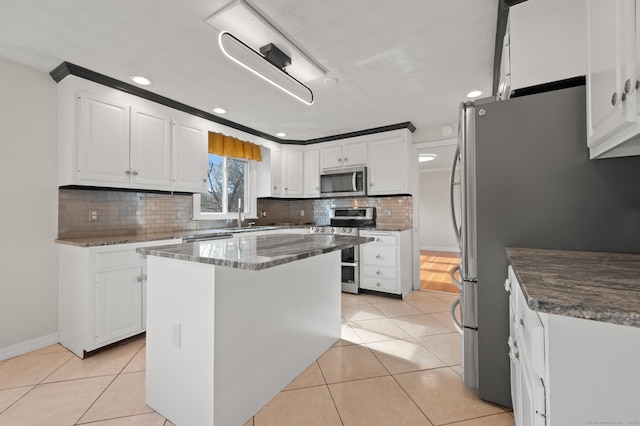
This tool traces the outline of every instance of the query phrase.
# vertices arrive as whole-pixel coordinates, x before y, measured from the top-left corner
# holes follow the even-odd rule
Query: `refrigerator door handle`
[[[463,291],[463,287],[462,282],[458,280],[455,276],[456,271],[460,271],[460,265],[456,266],[450,270],[450,277],[453,283],[461,292]]]
[[[450,308],[450,313],[451,317],[454,327],[459,334],[462,335],[464,334],[463,328],[461,323],[459,322],[458,321],[455,313],[456,307],[460,305],[461,301],[460,297],[458,297],[453,303]]]
[[[461,231],[462,233],[461,226],[457,222],[455,211],[454,192],[455,187],[462,183],[455,181],[455,176],[457,168],[460,163],[460,146],[458,143],[454,154],[454,158],[451,170],[450,181],[450,202],[451,208],[452,222],[454,226],[454,230],[458,243],[459,247],[462,248]]]

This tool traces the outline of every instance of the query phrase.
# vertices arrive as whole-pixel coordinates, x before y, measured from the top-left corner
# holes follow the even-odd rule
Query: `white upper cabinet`
[[[59,135],[58,158],[59,165],[58,182],[59,186],[78,185],[145,190],[200,192],[204,189],[203,180],[206,176],[207,166],[206,126],[201,119],[143,99],[70,75],[58,84]]]
[[[155,186],[159,188],[167,188],[171,183],[170,163],[171,159],[170,117],[161,114],[143,110],[135,107],[131,107],[131,131],[130,156],[131,182],[143,185],[146,187]]]
[[[388,195],[408,193],[407,180],[408,178],[405,139],[403,135],[394,135],[372,140],[369,144],[368,176],[369,184],[368,195]]]
[[[173,130],[173,188],[178,191],[195,192],[204,192],[206,188],[207,154],[207,135],[204,130],[186,123],[174,120],[172,124]]]
[[[586,43],[585,39],[586,27],[586,5],[584,0],[529,0],[510,7],[509,12],[509,43],[508,54],[510,63],[508,64],[511,89],[516,91],[522,88],[585,75],[586,71]],[[607,24],[613,29],[614,21]]]
[[[320,170],[319,166],[320,162],[319,157],[319,149],[305,150],[304,157],[304,193],[305,197],[318,197],[320,194]]]
[[[129,135],[130,121],[130,106],[126,104],[93,95],[82,91],[78,96],[79,108],[79,126],[78,130],[79,146],[78,152],[79,156],[78,175],[79,180],[97,184],[104,182],[111,183],[129,183],[131,173],[129,160],[130,156],[130,139]]]
[[[281,151],[281,175],[282,195],[285,197],[302,197],[304,194],[303,178],[304,156],[304,151],[300,149],[283,148]]]
[[[638,117],[638,97],[637,93],[639,78],[637,64],[638,59],[637,14],[635,0],[590,0],[588,4],[587,23],[588,58],[587,87],[587,140],[591,158],[601,158],[634,155],[640,155],[640,121]]]
[[[320,166],[322,170],[346,167],[362,166],[367,164],[367,142],[350,142],[330,145],[320,149]]]
[[[281,171],[280,150],[276,149],[272,149],[271,152],[271,194],[273,197],[277,197],[281,196],[282,189],[281,188]]]

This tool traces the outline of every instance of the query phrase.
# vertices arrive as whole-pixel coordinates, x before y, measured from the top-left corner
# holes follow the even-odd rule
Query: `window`
[[[207,191],[201,194],[194,194],[194,219],[215,219],[236,218],[240,199],[242,204],[241,212],[249,212],[249,173],[250,165],[248,161],[211,154],[208,154],[208,168]]]

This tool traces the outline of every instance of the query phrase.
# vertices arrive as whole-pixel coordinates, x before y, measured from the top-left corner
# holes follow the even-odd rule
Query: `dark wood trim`
[[[586,76],[578,76],[570,78],[551,82],[550,82],[513,90],[511,94],[511,98],[526,96],[534,94],[569,88],[586,85]]]
[[[495,97],[498,91],[500,75],[500,67],[502,58],[504,39],[507,31],[507,27],[509,11],[509,7],[508,0],[499,0],[497,18],[497,23],[494,54],[493,73],[493,78],[492,93]],[[524,1],[526,0],[519,0]]]
[[[280,144],[305,145],[342,139],[348,137],[360,136],[401,129],[408,129],[413,133],[417,128],[410,122],[406,122],[348,133],[307,140],[288,140],[279,138],[206,112],[146,90],[134,85],[123,82],[68,62],[63,62],[48,74],[58,83],[68,76],[72,75],[86,79],[108,87],[128,93],[171,108],[221,124]]]

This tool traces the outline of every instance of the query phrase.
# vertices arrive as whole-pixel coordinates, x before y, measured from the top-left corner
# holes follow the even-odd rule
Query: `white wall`
[[[435,171],[422,171],[420,174],[420,223],[419,227],[420,233],[420,249],[425,250],[459,251],[457,242],[454,231],[450,210],[449,192],[450,170],[437,170]]]
[[[57,236],[57,105],[56,84],[48,74],[0,58],[0,181],[2,185],[2,208],[0,212],[0,260],[0,360],[41,347],[58,342],[58,250],[54,241]]]

